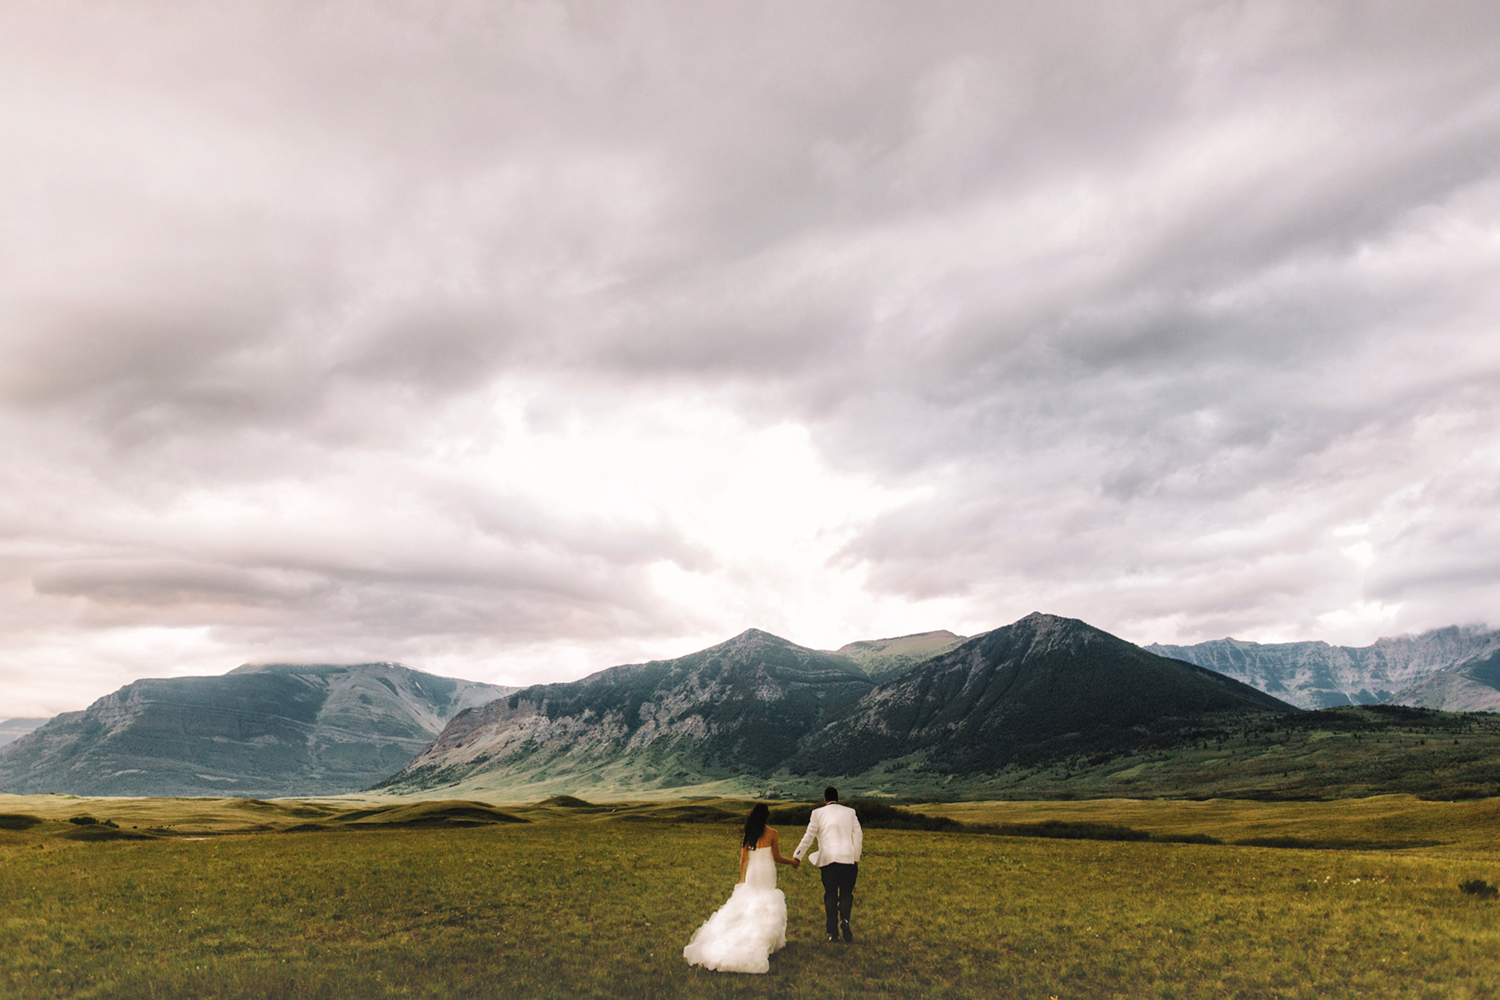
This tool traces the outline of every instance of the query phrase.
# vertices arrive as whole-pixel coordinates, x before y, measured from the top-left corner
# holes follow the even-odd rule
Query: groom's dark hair
[[[837,802],[839,798],[839,794],[836,788],[832,786],[825,787],[825,789],[823,797],[826,802]]]

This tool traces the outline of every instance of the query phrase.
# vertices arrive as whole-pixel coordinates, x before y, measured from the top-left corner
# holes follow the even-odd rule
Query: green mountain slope
[[[396,664],[245,666],[222,676],[139,680],[101,699],[82,712],[66,713],[0,749],[0,791],[17,794],[57,792],[84,795],[224,795],[257,796],[339,794],[359,790],[397,769],[425,746],[457,711],[508,693],[512,689],[425,674]]]
[[[49,720],[45,718],[16,718],[0,721],[0,746],[7,744],[35,730]]]
[[[884,639],[856,641],[840,647],[836,653],[847,657],[859,665],[873,681],[882,682],[901,675],[920,663],[950,650],[965,641],[966,637],[944,630],[938,630]]]
[[[872,783],[924,789],[972,781],[1014,766],[1089,750],[1115,752],[1141,743],[1141,726],[1297,710],[1251,688],[1191,664],[1160,658],[1078,621],[1037,615],[974,638],[877,687],[845,655],[810,650],[757,630],[683,659],[612,668],[578,682],[535,687],[455,717],[441,736],[407,767],[379,786],[383,791],[413,794],[501,794],[520,798],[562,793],[621,797],[690,786],[740,792],[802,782],[812,775],[868,776]],[[889,777],[893,760],[910,769],[900,782]]]
[[[809,735],[874,687],[863,672],[842,656],[802,647],[753,628],[724,643],[681,658],[611,668],[576,682],[532,687],[456,717],[436,741],[379,788],[399,794],[452,786],[481,790],[530,788],[537,792],[636,792],[742,779],[750,781],[776,770]]]
[[[869,693],[858,705],[807,740],[787,766],[792,773],[859,774],[891,760],[919,753],[938,771],[957,776],[991,773],[1013,764],[1026,764],[1076,753],[1105,752],[1140,741],[1144,733],[1169,721],[1245,712],[1292,712],[1296,709],[1242,683],[1192,664],[1157,656],[1081,621],[1034,613],[1018,622],[975,637]]]

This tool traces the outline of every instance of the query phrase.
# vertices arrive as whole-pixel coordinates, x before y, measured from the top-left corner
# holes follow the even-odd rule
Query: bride
[[[690,965],[701,965],[710,970],[764,974],[769,971],[769,955],[784,946],[787,913],[784,895],[776,886],[775,862],[799,867],[800,861],[780,856],[778,832],[766,826],[769,808],[763,803],[754,805],[745,823],[740,853],[740,879],[727,902],[696,930],[682,953]]]

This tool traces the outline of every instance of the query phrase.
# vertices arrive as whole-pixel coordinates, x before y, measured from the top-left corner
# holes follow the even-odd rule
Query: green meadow
[[[961,823],[942,829],[868,829],[851,946],[821,943],[821,894],[815,870],[779,870],[790,912],[789,943],[764,977],[720,974],[687,967],[679,954],[689,935],[727,896],[737,875],[736,820],[745,803],[723,800],[590,806],[576,802],[496,807],[484,803],[83,799],[0,796],[0,996],[9,998],[758,997],[1246,998],[1491,997],[1500,995],[1500,900],[1458,884],[1500,881],[1500,800],[1430,802],[1403,795],[1320,803],[1130,801],[932,804],[910,809]],[[794,844],[802,828],[783,826],[783,841]]]

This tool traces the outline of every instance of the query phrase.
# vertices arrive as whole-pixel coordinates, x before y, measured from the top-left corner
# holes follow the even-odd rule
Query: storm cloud
[[[754,625],[817,646],[931,628],[976,632],[1038,610],[1079,617],[1137,642],[1317,638],[1348,643],[1451,623],[1500,622],[1500,10],[1491,3],[714,3],[252,3],[192,9],[143,1],[111,4],[16,2],[0,12],[0,567],[0,716],[67,711],[137,676],[221,672],[247,660],[384,660],[499,683],[560,679],[630,659],[683,653]]]

